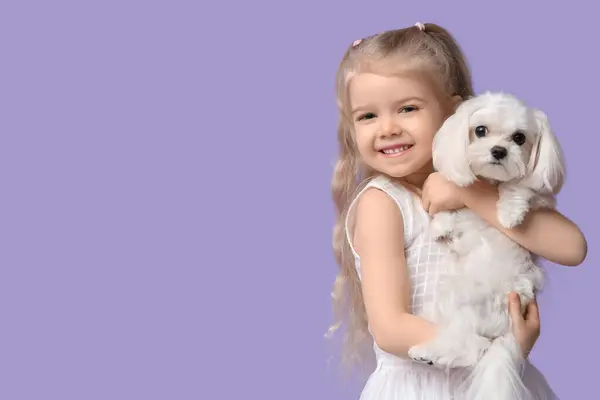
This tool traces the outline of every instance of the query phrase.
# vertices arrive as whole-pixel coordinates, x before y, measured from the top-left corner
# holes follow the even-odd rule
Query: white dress
[[[369,188],[374,187],[380,189],[394,199],[404,218],[405,252],[411,287],[411,301],[410,312],[415,315],[419,315],[424,301],[435,299],[436,293],[436,285],[443,281],[445,273],[444,263],[440,262],[446,250],[428,236],[429,217],[422,207],[419,198],[406,188],[384,176],[377,176],[370,181],[352,202],[346,222],[346,235],[355,257],[355,263],[359,278],[361,277],[360,260],[352,245],[353,215],[356,199]],[[458,390],[458,385],[466,376],[467,372],[461,369],[445,370],[415,362],[408,358],[402,358],[385,352],[373,343],[376,361],[376,368],[370,376],[362,392],[360,400],[458,400],[462,398]],[[523,376],[525,383],[537,400],[557,400],[558,398],[549,387],[544,377],[529,361],[525,366]]]

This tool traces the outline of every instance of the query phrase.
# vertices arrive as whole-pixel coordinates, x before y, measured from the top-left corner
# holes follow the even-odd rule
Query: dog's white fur
[[[470,379],[466,383],[467,399],[472,400],[526,400],[530,395],[522,380],[520,372],[524,362],[519,346],[512,333],[507,301],[508,292],[515,291],[521,296],[522,312],[543,285],[544,274],[529,251],[525,249],[468,209],[452,212],[440,212],[433,217],[431,225],[433,235],[448,246],[452,275],[441,287],[435,303],[425,305],[423,316],[439,325],[438,333],[433,340],[410,349],[409,354],[413,359],[444,367],[472,367]],[[562,150],[550,127],[546,116],[542,111],[528,107],[520,100],[509,94],[487,92],[463,102],[452,116],[448,118],[436,135],[433,146],[433,160],[435,169],[446,178],[461,186],[467,186],[481,178],[498,185],[497,218],[503,226],[510,228],[521,224],[529,210],[539,207],[555,207],[554,197],[562,188],[565,172]],[[492,156],[491,148],[506,150],[506,155],[498,160]],[[525,142],[519,144],[523,137],[515,139],[516,132],[524,134]]]

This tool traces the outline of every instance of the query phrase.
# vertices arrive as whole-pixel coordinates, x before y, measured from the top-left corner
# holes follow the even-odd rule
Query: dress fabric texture
[[[345,224],[346,236],[354,254],[355,264],[359,278],[361,277],[360,259],[352,244],[354,207],[359,196],[370,188],[375,188],[383,191],[393,199],[400,209],[404,222],[405,253],[411,288],[411,299],[410,312],[415,315],[420,315],[424,301],[435,300],[437,286],[443,283],[448,273],[444,266],[443,259],[446,249],[429,237],[428,228],[430,219],[416,195],[400,184],[391,180],[386,176],[381,175],[372,179],[358,194],[351,204]],[[460,384],[467,377],[467,371],[461,369],[443,370],[384,352],[374,342],[373,346],[377,365],[371,374],[361,394],[360,400],[459,400],[463,398],[460,392]],[[536,400],[559,400],[541,373],[536,367],[527,361],[523,370],[524,381]]]

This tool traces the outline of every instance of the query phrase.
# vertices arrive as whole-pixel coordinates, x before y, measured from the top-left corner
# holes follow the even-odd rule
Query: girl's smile
[[[407,153],[413,146],[412,144],[395,144],[397,145],[393,145],[387,146],[385,147],[378,151],[385,157],[398,157],[403,155]]]

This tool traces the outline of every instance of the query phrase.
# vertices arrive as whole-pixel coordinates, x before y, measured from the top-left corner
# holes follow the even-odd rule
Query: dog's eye
[[[517,132],[513,134],[512,138],[515,143],[520,146],[524,144],[526,140],[526,138],[524,134],[520,132]]]
[[[474,131],[476,136],[482,138],[480,137],[484,137],[487,133],[487,127],[483,126],[477,126]]]

